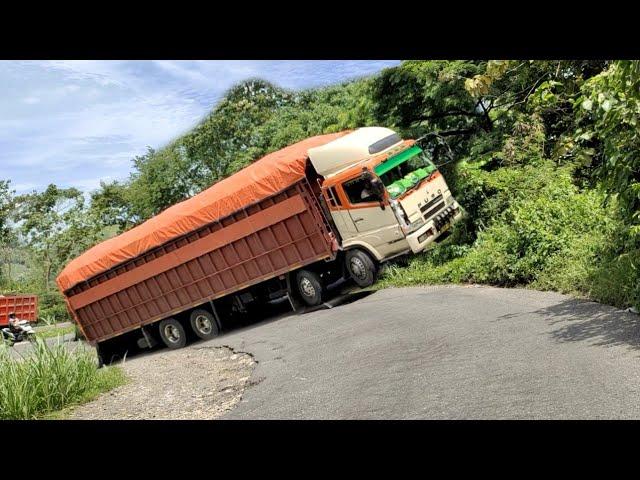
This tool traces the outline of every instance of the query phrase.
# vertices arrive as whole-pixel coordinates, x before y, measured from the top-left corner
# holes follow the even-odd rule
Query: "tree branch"
[[[444,137],[459,135],[468,135],[472,133],[474,133],[479,129],[476,127],[470,127],[472,128],[460,129],[455,129],[442,131],[435,133],[439,136]]]
[[[444,118],[452,116],[458,116],[477,117],[478,115],[473,112],[468,112],[461,110],[452,110],[450,111],[437,113],[437,114],[428,115],[424,115],[417,118],[420,121],[436,119],[440,118]]]
[[[529,97],[537,87],[543,79],[549,75],[548,71],[540,77],[529,90],[523,99],[519,100],[520,101],[515,101],[510,104],[510,102],[506,102],[495,106],[495,108],[502,107],[509,104],[508,110],[509,109],[519,104],[525,103]],[[523,89],[523,90],[512,96],[516,97],[524,92],[528,89]]]

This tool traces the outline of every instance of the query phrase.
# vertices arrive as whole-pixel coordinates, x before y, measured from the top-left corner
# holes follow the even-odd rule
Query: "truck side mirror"
[[[367,187],[376,199],[380,202],[380,206],[383,211],[385,209],[384,200],[384,186],[380,180],[380,179],[375,176],[365,167],[363,167],[363,171],[360,178],[365,179]]]
[[[373,178],[370,183],[372,193],[376,196],[379,201],[381,209],[385,211],[384,196],[384,186],[381,181],[377,178]]]
[[[384,186],[378,177],[374,176],[370,171],[363,167],[363,171],[361,176],[367,183],[370,187],[373,192],[377,195],[382,196],[384,192]]]
[[[384,186],[381,181],[377,178],[373,178],[371,181],[371,187],[373,192],[378,196],[382,198],[384,194]]]

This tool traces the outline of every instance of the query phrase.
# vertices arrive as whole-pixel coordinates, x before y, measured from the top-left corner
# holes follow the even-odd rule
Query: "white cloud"
[[[162,61],[0,61],[0,178],[11,178],[17,190],[40,189],[51,183],[85,189],[97,187],[100,179],[122,179],[128,175],[133,157],[144,153],[147,146],[160,148],[199,122],[215,103],[233,84],[250,77],[260,77],[287,88],[303,88],[320,86],[373,73],[396,62],[323,61]]]

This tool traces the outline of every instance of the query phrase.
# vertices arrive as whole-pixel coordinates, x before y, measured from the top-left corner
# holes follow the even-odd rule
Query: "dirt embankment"
[[[251,374],[256,364],[250,354],[238,353],[226,347],[216,347],[201,343],[184,349],[174,351],[165,349],[152,354],[142,355],[124,362],[122,366],[130,380],[127,384],[103,395],[94,401],[76,408],[68,415],[69,419],[215,419],[233,408],[241,399],[244,391],[249,386]]]

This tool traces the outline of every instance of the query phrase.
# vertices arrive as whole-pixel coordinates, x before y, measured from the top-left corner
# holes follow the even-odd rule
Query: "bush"
[[[39,294],[39,318],[46,318],[49,323],[55,323],[69,321],[70,317],[62,296],[57,290],[47,292],[43,292]]]
[[[596,237],[603,241],[603,231],[610,222],[602,205],[603,198],[594,191],[579,192],[571,182],[570,169],[558,169],[546,185],[536,190],[529,190],[526,195],[515,199],[509,207],[495,219],[489,228],[479,234],[475,247],[468,256],[466,267],[467,280],[507,285],[516,285],[527,284],[535,280],[555,256],[565,256],[575,248],[575,244],[582,237]]]
[[[513,287],[522,286],[582,295],[606,303],[622,307],[640,303],[639,275],[634,265],[640,264],[640,250],[629,250],[622,220],[618,218],[616,204],[604,204],[604,195],[595,190],[580,190],[572,183],[573,166],[554,167],[552,162],[546,161],[535,166],[507,167],[490,172],[483,171],[475,166],[467,166],[467,176],[476,187],[492,195],[479,205],[476,218],[466,219],[467,223],[485,218],[486,224],[471,243],[459,245],[468,236],[461,231],[470,228],[466,223],[457,226],[450,238],[423,254],[412,259],[406,268],[395,266],[388,268],[381,285],[404,286],[418,284],[426,284],[471,282]]]
[[[70,405],[88,400],[125,382],[123,371],[117,367],[97,368],[95,353],[80,348],[72,351],[59,344],[52,347],[42,340],[36,340],[33,353],[23,358],[16,358],[11,356],[7,347],[0,344],[0,419],[35,419]]]

